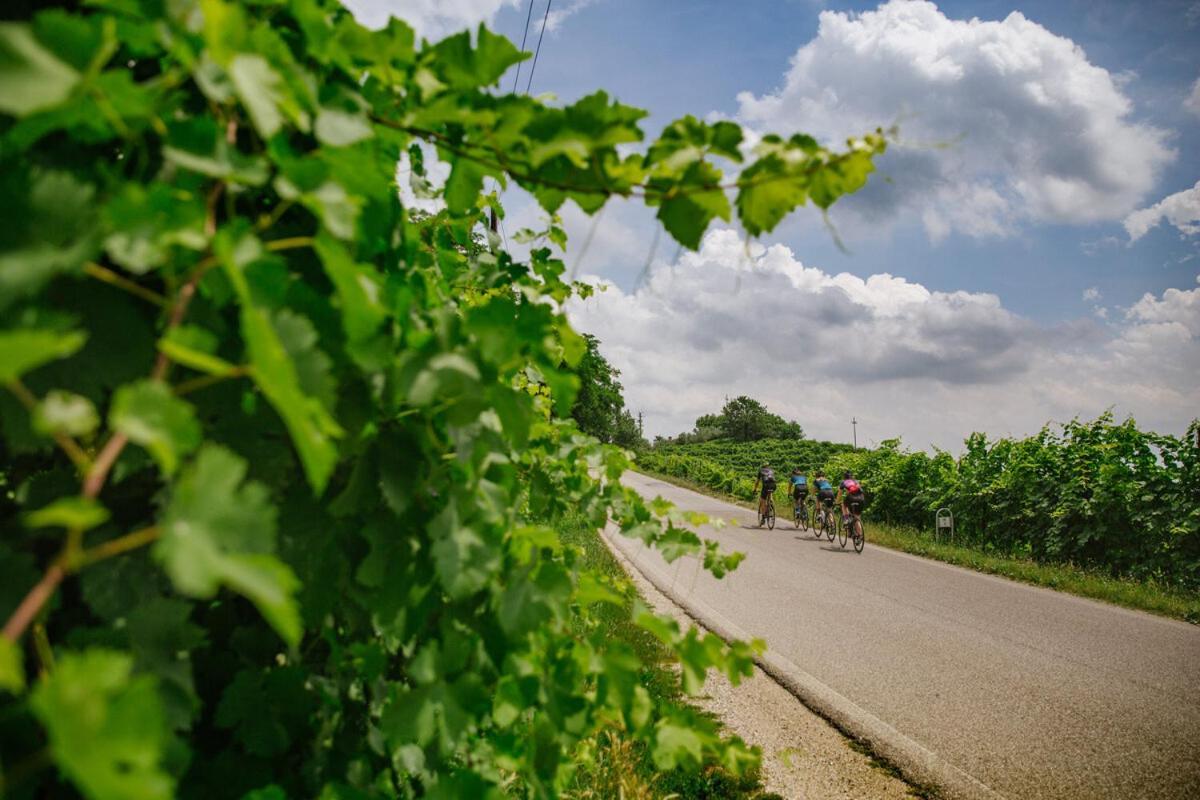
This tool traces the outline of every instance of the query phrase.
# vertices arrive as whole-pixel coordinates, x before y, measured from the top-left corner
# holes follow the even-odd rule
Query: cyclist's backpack
[[[855,495],[856,494],[861,494],[862,489],[855,479],[847,479],[843,485],[847,494]]]

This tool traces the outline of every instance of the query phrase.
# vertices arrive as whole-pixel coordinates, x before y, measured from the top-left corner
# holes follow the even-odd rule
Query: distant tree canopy
[[[623,396],[623,388],[617,379],[621,373],[609,363],[599,351],[599,340],[590,334],[583,334],[587,347],[586,352],[576,370],[580,383],[580,388],[570,414],[581,430],[594,436],[604,442],[630,448],[645,446],[638,422],[625,407]]]
[[[681,434],[676,440],[704,441],[716,438],[728,438],[738,441],[752,441],[766,438],[801,439],[805,436],[801,425],[795,421],[789,421],[769,411],[761,402],[744,395],[727,401],[719,414],[706,414],[696,420],[694,431],[690,434]]]

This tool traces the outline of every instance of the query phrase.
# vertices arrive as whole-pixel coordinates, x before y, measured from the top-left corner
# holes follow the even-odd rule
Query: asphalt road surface
[[[679,506],[733,522],[722,530],[700,532],[748,555],[736,571],[719,582],[700,569],[694,558],[668,564],[638,541],[623,540],[620,547],[642,569],[668,581],[674,593],[703,602],[750,635],[766,639],[769,649],[939,757],[1004,797],[1023,798],[1200,798],[1200,627],[989,576],[871,545],[870,533],[862,555],[795,528],[785,508],[774,531],[756,529],[754,512],[633,472],[624,482],[648,498],[660,495]]]

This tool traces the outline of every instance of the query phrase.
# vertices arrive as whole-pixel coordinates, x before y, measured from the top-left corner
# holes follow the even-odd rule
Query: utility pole
[[[854,448],[856,451],[857,447],[857,441],[856,430],[857,422],[856,417],[852,417],[853,436]]]
[[[638,430],[639,436],[644,436],[643,415],[641,411],[639,411],[638,418]]]

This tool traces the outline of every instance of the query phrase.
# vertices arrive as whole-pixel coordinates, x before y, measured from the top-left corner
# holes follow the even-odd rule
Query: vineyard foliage
[[[737,124],[681,118],[643,146],[642,112],[597,92],[564,107],[496,90],[501,75],[528,55],[485,28],[422,44],[402,21],[367,31],[333,0],[92,0],[0,27],[0,382],[0,615],[0,759],[6,796],[146,800],[171,797],[335,798],[556,796],[586,764],[600,735],[618,731],[649,751],[659,769],[743,769],[757,756],[681,706],[661,704],[643,688],[638,657],[594,623],[597,607],[617,606],[679,658],[684,690],[698,692],[707,668],[747,675],[753,650],[680,628],[634,604],[623,587],[583,566],[555,529],[568,511],[596,529],[609,522],[673,558],[693,552],[719,577],[739,560],[682,527],[701,518],[643,500],[617,483],[628,456],[581,433],[568,420],[584,345],[560,309],[576,291],[550,245],[566,245],[554,215],[567,200],[594,214],[614,195],[644,201],[679,244],[694,249],[711,220],[733,218],[756,236],[808,201],[823,209],[864,183],[886,141],[876,132],[834,152],[806,136],[766,137],[749,149]],[[551,217],[545,230],[522,232],[532,250],[520,261],[490,233],[489,216],[505,212],[483,181],[523,187]],[[415,213],[401,202],[398,173],[415,196],[443,200],[436,213]],[[449,163],[444,190],[430,184],[426,161]]]
[[[956,534],[961,540],[1003,554],[1102,569],[1114,575],[1154,581],[1192,591],[1200,590],[1200,448],[1195,444],[1199,422],[1194,422],[1186,437],[1177,437],[1141,431],[1132,419],[1117,423],[1109,413],[1089,422],[1076,420],[1061,426],[1048,426],[1029,438],[989,440],[981,433],[969,436],[959,459],[945,452],[906,452],[897,440],[885,441],[879,448],[855,450],[847,445],[808,441],[761,441],[742,445],[728,440],[654,448],[638,458],[644,467],[684,478],[750,500],[754,475],[761,461],[769,460],[781,475],[796,465],[808,470],[821,468],[836,481],[845,470],[851,470],[866,488],[868,519],[928,530],[938,509],[949,508],[954,516]],[[779,501],[783,502],[787,481],[781,481]]]

